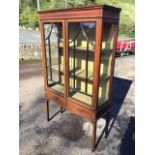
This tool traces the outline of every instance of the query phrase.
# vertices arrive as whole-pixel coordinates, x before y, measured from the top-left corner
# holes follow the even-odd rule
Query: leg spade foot
[[[96,146],[96,128],[97,122],[95,121],[93,122],[93,126],[92,137],[93,135],[92,140],[92,150],[94,153]]]
[[[47,98],[45,98],[46,111],[46,116],[48,122],[49,120],[49,102]]]
[[[106,121],[105,132],[105,138],[107,138],[109,133],[108,129],[110,120],[110,112],[109,112],[106,117]]]

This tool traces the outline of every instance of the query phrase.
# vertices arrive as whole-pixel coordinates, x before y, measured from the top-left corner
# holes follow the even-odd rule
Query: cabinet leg
[[[106,121],[105,132],[105,138],[107,138],[109,133],[108,129],[110,120],[110,112],[109,112],[106,117]]]
[[[61,114],[62,113],[65,111],[62,107],[60,110]]]
[[[49,102],[47,98],[45,98],[46,110],[46,116],[48,122],[49,120]]]
[[[96,131],[97,121],[94,121],[93,124],[92,139],[92,151],[94,152],[95,151],[96,141]]]

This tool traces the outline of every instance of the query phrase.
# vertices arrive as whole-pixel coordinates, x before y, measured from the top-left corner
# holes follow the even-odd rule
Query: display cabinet
[[[92,143],[92,150],[94,150],[96,146],[96,130],[97,120],[101,118],[106,119],[105,135],[108,136],[108,129],[110,110],[110,102],[112,83],[112,79],[114,71],[115,53],[115,48],[117,39],[120,9],[104,5],[96,5],[98,6],[93,6],[77,8],[72,8],[56,10],[44,11],[38,12],[40,23],[41,40],[42,50],[42,60],[44,71],[45,100],[47,113],[47,121],[54,117],[49,117],[49,101],[52,100],[61,107],[60,112],[68,111],[89,120],[93,124]]]

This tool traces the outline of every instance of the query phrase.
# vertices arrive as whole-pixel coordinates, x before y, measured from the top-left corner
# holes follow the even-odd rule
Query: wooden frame
[[[68,29],[68,23],[75,22],[96,22],[96,26],[98,22],[98,19],[94,18],[86,18],[88,19],[84,18],[80,18],[82,19],[67,19],[66,21],[67,31]],[[69,96],[67,100],[73,102],[74,102],[79,105],[82,106],[86,107],[86,108],[90,109],[92,108],[90,106],[86,105],[86,104],[79,101],[71,98]],[[68,42],[68,35],[67,33],[66,35],[66,39]],[[68,56],[68,46],[66,51],[67,53]],[[67,67],[67,70],[69,70],[68,67],[68,63],[66,67]],[[95,39],[97,43],[97,34],[96,36],[96,39]],[[96,27],[96,34],[98,32]],[[95,53],[97,53],[96,48],[95,49]],[[69,79],[67,75],[67,77],[67,82]],[[95,70],[93,74],[97,74],[95,72]],[[66,45],[68,45],[68,43],[67,41]],[[93,110],[95,108],[93,107],[92,107]],[[94,63],[95,65],[95,62]],[[95,66],[94,67],[95,69]],[[94,87],[94,84],[93,85]]]
[[[115,50],[118,33],[119,16],[121,9],[105,5],[96,5],[98,6],[93,6],[78,8],[61,9],[57,10],[43,11],[38,12],[40,23],[41,44],[42,50],[42,62],[44,70],[44,79],[45,99],[47,116],[47,120],[50,121],[49,112],[49,100],[53,100],[57,104],[60,106],[60,109],[52,118],[57,114],[66,110],[70,112],[78,115],[86,119],[91,122],[93,126],[92,141],[92,150],[94,151],[96,147],[96,131],[97,121],[100,117],[106,119],[105,136],[108,137],[108,126],[110,119],[110,100],[112,85],[112,80],[114,72],[115,56]],[[68,37],[68,23],[73,22],[96,22],[95,50],[94,51],[94,60],[93,80],[92,84],[93,88],[92,99],[92,107],[82,102],[69,97],[69,91],[68,93],[69,87],[69,63],[68,58],[69,60]],[[52,22],[57,23],[62,23],[62,29],[63,49],[64,75],[64,95],[61,94],[48,88],[47,81],[46,63],[45,52],[44,29],[43,24]],[[114,40],[112,52],[112,57],[109,84],[108,100],[103,104],[99,106],[98,103],[99,88],[100,76],[100,69],[102,45],[102,40],[104,33],[103,29],[105,23],[115,24],[115,29],[110,33],[114,34]]]

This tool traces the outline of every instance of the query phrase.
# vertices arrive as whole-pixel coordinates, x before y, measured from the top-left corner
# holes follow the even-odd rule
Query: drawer
[[[86,107],[81,107],[81,106],[74,103],[75,102],[67,101],[67,110],[78,115],[90,120],[94,119],[95,117],[94,118],[95,114],[91,109],[84,108]]]
[[[47,99],[51,100],[62,107],[65,107],[66,105],[66,100],[62,97],[51,92],[46,91],[46,94],[45,92]]]

